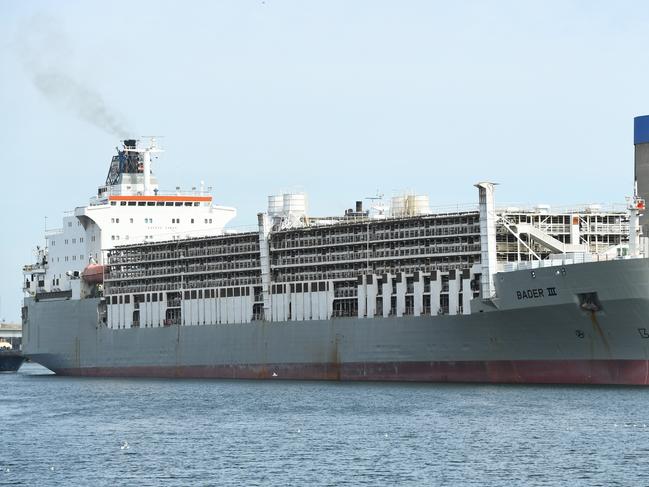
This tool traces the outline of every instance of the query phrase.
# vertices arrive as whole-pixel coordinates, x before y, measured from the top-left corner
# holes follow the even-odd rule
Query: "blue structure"
[[[634,118],[634,145],[645,143],[649,143],[649,114],[644,116],[639,116]]]

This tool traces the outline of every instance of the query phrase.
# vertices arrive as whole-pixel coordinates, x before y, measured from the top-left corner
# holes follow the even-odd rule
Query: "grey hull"
[[[321,321],[256,322],[252,323],[120,329],[110,329],[98,324],[97,313],[98,299],[37,301],[25,299],[27,311],[23,330],[25,355],[60,374],[80,375],[316,379],[569,383],[646,384],[648,380],[649,338],[649,262],[646,258],[570,265],[564,268],[552,267],[496,274],[497,311],[488,306],[470,315],[373,318],[339,318]],[[579,296],[595,292],[601,307],[596,311],[580,308]]]

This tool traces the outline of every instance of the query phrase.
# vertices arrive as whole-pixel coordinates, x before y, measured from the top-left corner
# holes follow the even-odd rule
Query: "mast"
[[[149,147],[143,148],[139,148],[135,146],[127,146],[124,148],[124,152],[131,152],[141,154],[143,165],[143,194],[146,196],[154,194],[151,188],[151,155],[163,152],[163,150],[157,147],[156,141],[155,137],[151,137],[149,143]]]

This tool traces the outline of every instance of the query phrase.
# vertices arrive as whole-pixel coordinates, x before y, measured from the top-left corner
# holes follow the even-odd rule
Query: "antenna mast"
[[[135,152],[142,155],[144,181],[143,179],[144,192],[143,190],[144,195],[152,195],[151,186],[151,155],[163,152],[165,152],[157,146],[155,137],[149,137],[149,147],[145,148],[137,148],[127,147],[123,150],[126,152]]]

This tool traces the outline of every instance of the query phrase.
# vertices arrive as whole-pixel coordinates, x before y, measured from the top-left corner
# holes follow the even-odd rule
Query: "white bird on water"
[[[125,440],[121,446],[120,449],[123,450],[129,449],[130,447],[127,441]]]

